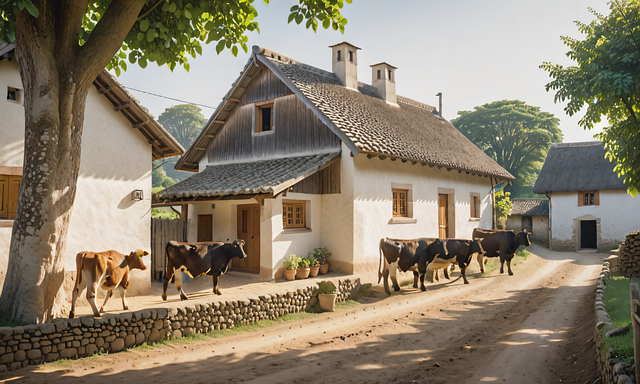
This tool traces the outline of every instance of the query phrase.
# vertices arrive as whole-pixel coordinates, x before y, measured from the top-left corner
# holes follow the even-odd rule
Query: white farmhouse
[[[87,96],[82,146],[82,154],[74,208],[69,226],[65,257],[65,288],[70,291],[75,277],[75,255],[81,251],[103,251],[112,249],[125,253],[141,248],[148,250],[150,246],[151,186],[152,161],[184,153],[179,143],[155,121],[153,117],[107,72],[103,71],[94,82],[94,86]],[[4,282],[9,254],[12,227],[15,216],[19,188],[23,174],[24,140],[24,126],[23,89],[17,64],[12,60],[14,44],[0,44],[0,89],[7,98],[0,100],[0,114],[3,118],[0,127],[0,288]],[[131,294],[149,288],[151,279],[150,268],[146,271],[136,271],[132,273]],[[150,266],[150,257],[145,257],[144,262]]]
[[[403,238],[428,237],[470,238],[474,227],[492,228],[491,190],[498,182],[514,180],[512,176],[468,140],[433,107],[396,94],[396,67],[386,63],[371,65],[371,86],[357,80],[358,48],[344,41],[331,47],[332,72],[325,71],[264,48],[254,47],[246,66],[196,140],[176,165],[176,169],[199,173],[159,193],[160,205],[188,205],[188,241],[205,241],[241,238],[247,242],[248,259],[233,261],[233,268],[258,274],[263,277],[282,277],[284,258],[291,254],[305,256],[316,247],[327,247],[332,253],[331,270],[358,274],[366,281],[376,280],[379,260],[378,246],[382,237]]]
[[[558,250],[603,249],[616,246],[625,239],[625,234],[640,230],[640,197],[633,197],[627,194],[623,180],[613,171],[615,164],[606,159],[603,143],[597,141],[576,143],[562,143],[552,144],[533,191],[539,194],[545,194],[550,198],[549,217],[549,234],[550,248]]]

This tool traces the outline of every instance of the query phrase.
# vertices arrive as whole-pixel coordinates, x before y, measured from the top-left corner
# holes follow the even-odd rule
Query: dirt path
[[[535,253],[514,268],[514,276],[500,275],[496,271],[484,277],[471,278],[468,286],[460,281],[431,285],[426,293],[407,287],[389,298],[382,293],[364,299],[362,304],[351,309],[320,315],[312,321],[291,323],[237,336],[184,345],[169,345],[146,352],[132,351],[75,362],[67,366],[51,365],[32,367],[0,376],[0,380],[34,383],[111,383],[121,381],[154,382],[225,383],[459,383],[495,382],[520,383],[593,383],[598,377],[592,343],[594,286],[605,255],[592,253],[555,253],[534,245],[528,249]]]

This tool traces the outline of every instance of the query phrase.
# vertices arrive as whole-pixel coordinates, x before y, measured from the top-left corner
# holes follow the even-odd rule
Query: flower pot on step
[[[284,271],[285,279],[291,281],[289,280],[294,280],[296,275],[297,271],[296,269],[285,269]]]
[[[310,269],[309,277],[316,277],[318,275],[320,267],[320,265],[315,265],[317,266],[311,266]]]
[[[319,274],[327,274],[329,269],[329,265],[327,262],[326,264],[322,264],[320,265]]]
[[[329,311],[333,312],[335,308],[335,304],[337,296],[337,294],[319,294],[318,297],[320,308],[325,311]]]
[[[305,279],[309,277],[310,269],[309,267],[298,267],[296,271],[295,279]]]

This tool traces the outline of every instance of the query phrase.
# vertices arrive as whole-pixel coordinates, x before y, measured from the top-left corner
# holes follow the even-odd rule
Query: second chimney
[[[338,44],[331,46],[332,50],[332,71],[346,88],[357,90],[358,88],[357,71],[357,50],[361,49],[347,42],[343,42]]]
[[[395,71],[397,68],[389,64],[382,62],[382,63],[371,65],[372,71],[372,86],[376,88],[379,96],[389,104],[397,106],[397,101],[395,81]]]

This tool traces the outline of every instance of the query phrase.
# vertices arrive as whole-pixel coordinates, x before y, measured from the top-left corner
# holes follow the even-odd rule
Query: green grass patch
[[[633,278],[630,282],[628,277],[614,274],[609,274],[605,279],[606,287],[604,294],[604,303],[607,311],[613,323],[619,327],[627,325],[631,320],[630,283],[639,283],[640,285],[640,278]],[[604,350],[612,349],[612,356],[627,362],[634,356],[633,337],[633,332],[630,331],[625,334],[608,338],[604,338],[604,334],[614,328],[610,327],[604,327],[600,332],[603,340]]]
[[[178,219],[180,216],[174,211],[170,208],[166,207],[161,207],[159,208],[152,208],[152,218],[167,219]]]

